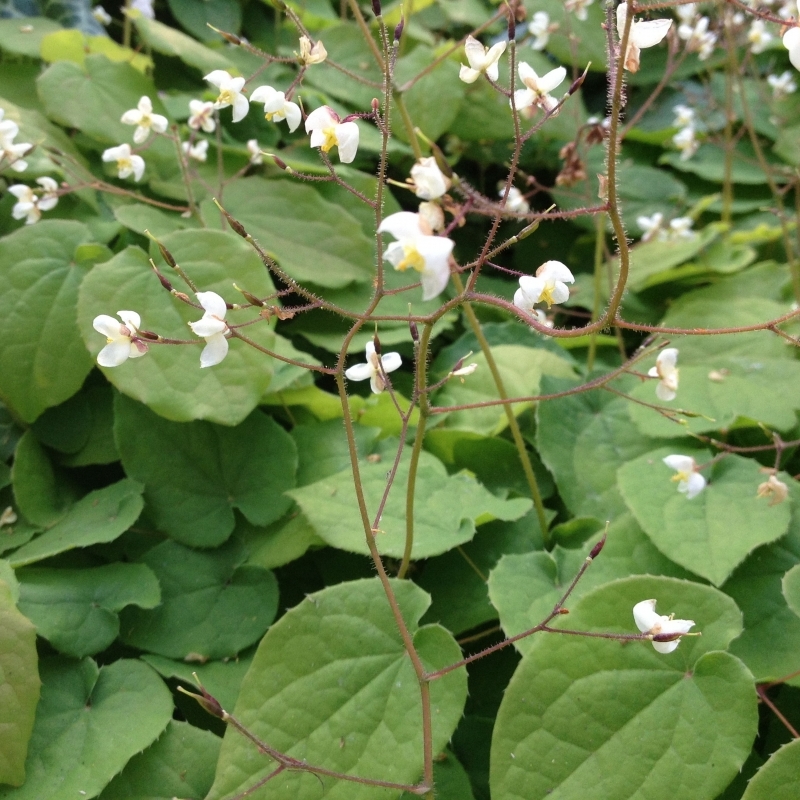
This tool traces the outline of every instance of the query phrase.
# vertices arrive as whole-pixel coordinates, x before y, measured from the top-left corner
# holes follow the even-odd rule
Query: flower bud
[[[156,239],[156,241],[162,256],[164,260],[168,265],[174,269],[177,269],[178,267],[177,263],[174,258],[164,245]]]
[[[409,325],[410,333],[412,340],[416,343],[418,343],[420,339],[418,328],[416,324],[413,320],[409,320]]]
[[[289,169],[288,165],[281,159],[273,154],[270,154],[276,166],[285,171],[288,171]]]
[[[381,17],[382,13],[381,5],[380,0],[372,0],[372,8],[373,12],[376,17]]]
[[[607,536],[605,533],[602,538],[595,544],[590,553],[588,558],[593,559],[597,557],[602,550],[606,542]]]
[[[217,33],[227,41],[234,45],[241,45],[242,41],[241,38],[234,34],[220,30],[209,23],[206,25],[212,30]]]
[[[153,264],[153,268],[163,288],[170,292],[173,292],[173,287],[169,280],[168,281]]]
[[[394,33],[394,41],[397,42],[401,39],[404,27],[404,19],[401,15],[400,21],[396,27]]]
[[[373,343],[375,352],[379,357],[382,353],[381,349],[381,345],[377,333],[373,334]]]
[[[219,702],[200,685],[199,688],[202,694],[200,695],[190,692],[180,685],[177,690],[184,694],[195,699],[200,706],[210,714],[220,719],[225,719],[226,714]]]
[[[516,37],[516,20],[513,11],[510,11],[508,15],[508,37],[509,41],[514,41]]]

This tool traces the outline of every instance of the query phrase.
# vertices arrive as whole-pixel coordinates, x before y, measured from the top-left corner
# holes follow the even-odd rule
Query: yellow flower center
[[[265,115],[265,119],[268,121],[273,121],[274,117],[278,114],[277,110],[276,112],[266,112]]]
[[[690,477],[691,473],[687,471],[679,471],[670,479],[675,482],[679,482],[681,481],[688,482]]]
[[[235,98],[235,93],[228,89],[224,89],[220,91],[220,93],[217,102],[223,104],[233,105]]]
[[[397,266],[396,269],[403,271],[410,268],[422,273],[425,266],[425,262],[424,258],[416,248],[412,245],[404,245],[403,248],[404,257]]]
[[[540,303],[541,301],[546,302],[549,309],[551,307],[554,301],[553,294],[556,285],[547,284],[542,290],[540,298]]]
[[[119,171],[126,170],[133,170],[132,160],[128,157],[122,157],[117,160],[117,167]]]
[[[336,126],[333,125],[322,130],[325,136],[325,140],[320,149],[327,154],[332,148],[338,144],[336,134]]]

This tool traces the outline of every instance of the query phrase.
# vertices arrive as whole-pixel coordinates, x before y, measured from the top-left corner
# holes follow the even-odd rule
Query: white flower
[[[683,127],[693,126],[695,122],[696,116],[694,109],[688,106],[682,104],[678,104],[672,108],[675,115],[673,126],[682,128]]]
[[[540,302],[545,302],[549,308],[554,304],[564,303],[569,299],[570,293],[566,283],[574,283],[574,276],[562,262],[552,260],[544,263],[537,269],[536,276],[523,275],[519,279],[519,287],[514,296],[514,305],[528,313],[532,313],[533,305]]]
[[[12,169],[18,172],[24,171],[28,165],[21,157],[34,147],[31,143],[22,143],[14,144],[13,140],[18,135],[19,131],[18,125],[13,121],[4,119],[4,110],[0,108],[0,168],[2,168],[2,160],[8,160]]]
[[[690,125],[677,132],[672,138],[672,142],[681,153],[680,158],[681,161],[686,161],[694,155],[699,147],[699,142],[696,137],[695,128]]]
[[[676,638],[672,641],[657,642],[653,640],[652,644],[657,652],[664,654],[674,651],[680,643],[680,635],[688,633],[695,623],[690,620],[673,619],[673,615],[668,616],[658,615],[655,611],[656,599],[649,599],[636,604],[633,609],[633,613],[635,624],[642,633],[665,636],[674,634]]]
[[[452,181],[442,173],[434,156],[425,158],[420,158],[411,169],[411,178],[414,185],[416,196],[424,200],[431,200],[440,197],[446,193],[450,187]]]
[[[796,69],[800,70],[800,27],[791,27],[784,35],[782,39],[784,47],[788,50],[790,62]]]
[[[107,367],[115,367],[120,365],[130,358],[137,358],[145,355],[148,350],[148,344],[137,336],[141,323],[140,315],[133,311],[121,310],[116,312],[122,323],[108,315],[99,315],[93,321],[93,328],[107,337],[107,343],[97,356],[97,361],[100,366]]]
[[[665,238],[666,234],[662,227],[663,219],[663,213],[657,212],[650,217],[644,216],[637,217],[636,222],[638,226],[645,233],[642,237],[642,242],[646,242],[655,239],[661,239]]]
[[[648,376],[660,378],[656,388],[656,396],[663,401],[671,401],[675,399],[678,387],[679,371],[676,366],[679,351],[675,348],[666,348],[659,353],[656,362],[656,366],[651,368],[648,372]]]
[[[357,151],[359,140],[359,129],[355,121],[341,122],[339,116],[329,106],[322,106],[308,115],[305,124],[305,129],[307,133],[311,134],[310,147],[320,147],[323,153],[328,153],[334,146],[338,146],[339,158],[342,163],[351,163],[354,159]]]
[[[318,41],[312,46],[309,38],[305,36],[301,36],[299,41],[300,51],[298,58],[301,63],[307,66],[323,62],[327,57],[327,52],[322,42]]]
[[[476,371],[479,365],[474,362],[454,370],[449,374],[452,376],[459,377],[463,378],[472,374]]]
[[[530,208],[529,204],[520,190],[515,186],[511,186],[508,193],[504,206],[507,210],[513,213],[526,214],[529,212]],[[499,185],[499,191],[498,193],[501,198],[505,195],[505,184],[504,182]]]
[[[697,10],[696,3],[688,3],[674,8],[675,12],[681,23],[689,25],[693,22],[697,14]]]
[[[162,133],[166,131],[168,124],[167,118],[158,114],[154,114],[151,99],[147,96],[142,96],[136,108],[126,111],[121,118],[122,123],[137,126],[133,136],[134,143],[140,144],[146,141],[152,128],[155,133]]]
[[[545,49],[548,43],[550,34],[550,19],[548,14],[543,11],[537,11],[533,16],[531,21],[528,27],[528,31],[533,38],[530,45],[534,50],[540,51]]]
[[[678,36],[687,43],[687,51],[692,52],[698,52],[699,60],[705,60],[709,58],[712,53],[718,37],[715,33],[708,31],[709,21],[709,17],[701,17],[692,25],[687,23],[681,24],[678,28]]]
[[[132,10],[137,10],[145,17],[149,19],[155,19],[155,14],[153,8],[153,0],[131,0],[129,7]]]
[[[141,178],[145,168],[145,163],[142,157],[132,154],[130,146],[126,143],[105,150],[102,155],[103,162],[116,162],[119,179],[124,179],[132,175],[137,183]]]
[[[444,212],[441,206],[435,202],[425,201],[420,203],[418,211],[421,221],[421,225],[424,231],[426,224],[433,233],[442,230],[445,226],[445,221]]]
[[[517,90],[514,95],[514,105],[518,111],[534,105],[539,106],[547,112],[552,112],[559,103],[549,93],[560,85],[566,77],[566,68],[558,67],[540,77],[527,63],[521,62],[518,67],[519,76],[526,88],[522,90]]]
[[[755,19],[752,23],[748,31],[747,38],[751,46],[751,51],[756,54],[763,52],[774,37],[767,31],[765,22],[760,19]]]
[[[246,146],[250,157],[250,164],[255,165],[263,164],[263,159],[258,141],[255,139],[249,139]]]
[[[108,26],[112,21],[111,17],[101,5],[97,5],[92,8],[91,13],[92,17],[103,26]]]
[[[200,320],[188,323],[194,334],[205,339],[206,345],[201,354],[200,360],[201,368],[210,367],[220,363],[227,355],[229,344],[225,334],[228,330],[228,324],[224,321],[227,309],[224,299],[214,292],[196,292],[197,299],[205,312]]]
[[[631,72],[638,71],[640,63],[640,50],[646,48],[654,46],[663,40],[672,24],[672,20],[662,19],[643,21],[638,21],[634,19],[631,24],[624,60],[624,68]],[[627,17],[627,3],[623,1],[617,8],[616,15],[618,37],[622,38]]]
[[[18,515],[14,511],[12,507],[8,505],[3,511],[0,515],[0,528],[12,525],[18,521]]]
[[[59,185],[52,178],[42,177],[35,180],[42,188],[38,190],[22,184],[11,185],[8,191],[19,199],[12,208],[12,215],[14,219],[26,218],[26,224],[32,224],[40,220],[42,212],[50,210],[56,206],[58,201],[57,190]]]
[[[588,16],[587,7],[593,4],[594,0],[566,0],[565,5],[565,9],[574,13],[576,17],[579,21],[585,21]]]
[[[439,295],[444,289],[450,278],[449,258],[455,243],[448,238],[430,235],[431,231],[424,222],[421,215],[403,211],[392,214],[384,219],[378,229],[379,233],[390,233],[397,241],[389,243],[384,252],[384,259],[390,262],[396,270],[404,271],[410,267],[419,272],[423,290],[423,300],[429,300]]]
[[[669,226],[669,238],[674,239],[689,239],[694,237],[695,233],[692,229],[693,221],[691,217],[678,217],[670,221]]]
[[[684,455],[674,454],[663,457],[663,462],[677,473],[671,480],[678,482],[678,491],[686,496],[690,500],[702,492],[706,485],[706,480],[697,470],[695,459]]]
[[[194,130],[201,129],[207,133],[212,133],[216,128],[216,122],[213,115],[214,107],[214,103],[194,99],[189,102],[190,115],[188,121],[188,126]]]
[[[486,48],[475,38],[469,35],[466,40],[464,47],[469,66],[461,65],[459,77],[463,82],[470,84],[475,82],[484,72],[490,80],[497,81],[499,76],[498,62],[507,47],[507,41],[499,42],[490,48]]]
[[[780,76],[770,75],[766,79],[772,89],[773,99],[777,101],[784,99],[789,94],[794,93],[797,89],[797,85],[793,78],[792,73],[788,70],[783,72]]]
[[[245,83],[244,77],[233,77],[227,72],[223,70],[214,70],[203,78],[219,89],[219,95],[213,105],[216,110],[232,106],[232,122],[239,122],[246,116],[249,110],[249,100],[241,93]]]
[[[182,142],[181,146],[184,154],[190,158],[204,163],[207,159],[207,153],[209,145],[208,140],[200,139],[193,145],[188,142]]]
[[[302,117],[299,105],[293,102],[286,100],[283,92],[276,91],[273,87],[264,85],[257,88],[251,94],[250,101],[264,104],[265,117],[268,121],[277,122],[286,120],[290,131],[293,132],[300,124]]]
[[[345,370],[345,375],[349,380],[356,381],[370,380],[372,392],[376,394],[382,393],[386,387],[384,376],[400,367],[402,362],[400,355],[396,352],[386,353],[379,358],[375,350],[374,342],[370,341],[366,346],[366,363],[357,364]]]

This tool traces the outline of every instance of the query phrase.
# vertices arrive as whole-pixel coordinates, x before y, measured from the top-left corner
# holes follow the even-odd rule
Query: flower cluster
[[[676,12],[681,22],[677,31],[680,39],[686,42],[686,48],[688,52],[696,52],[700,60],[707,60],[712,54],[717,42],[717,34],[709,30],[709,17],[697,15],[696,4],[688,4],[676,7]]]
[[[662,212],[657,212],[649,217],[643,215],[636,218],[637,226],[645,233],[642,237],[642,242],[647,242],[652,240],[663,241],[672,241],[691,238],[696,234],[693,230],[693,221],[691,217],[675,217],[664,227],[664,218]]]
[[[673,136],[672,141],[681,154],[680,158],[683,161],[690,159],[696,152],[699,146],[699,142],[696,133],[696,116],[694,110],[690,107],[683,105],[677,105],[672,108],[675,114],[674,126],[681,129]]]
[[[28,164],[23,158],[34,146],[30,143],[13,143],[19,132],[19,126],[12,120],[4,119],[5,111],[0,107],[0,168],[5,167],[5,161],[16,172],[26,171]]]
[[[57,205],[58,199],[57,191],[59,186],[56,181],[49,177],[41,177],[35,180],[41,188],[37,189],[23,184],[16,184],[9,187],[8,191],[16,197],[17,201],[12,208],[12,215],[14,219],[25,219],[25,224],[32,224],[40,220],[42,212],[51,210]]]

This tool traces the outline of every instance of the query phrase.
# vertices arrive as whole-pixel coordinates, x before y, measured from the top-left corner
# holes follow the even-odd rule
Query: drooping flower
[[[678,127],[694,126],[696,118],[695,110],[689,106],[682,104],[678,104],[672,108],[675,115],[673,126]]]
[[[663,239],[667,235],[662,226],[663,222],[663,214],[660,212],[655,212],[650,218],[644,215],[637,217],[636,221],[637,225],[644,233],[642,237],[642,242],[647,242],[656,239]]]
[[[328,153],[334,146],[338,147],[339,158],[342,163],[351,163],[354,159],[357,151],[359,140],[359,129],[355,121],[341,122],[340,117],[329,106],[322,106],[308,115],[305,124],[306,133],[311,134],[310,147],[320,147],[323,153]]]
[[[249,156],[250,165],[258,165],[263,164],[263,159],[260,147],[256,139],[249,139],[246,145]]]
[[[446,193],[451,185],[451,180],[442,172],[437,163],[434,156],[421,158],[411,167],[411,177],[416,196],[424,200],[431,200],[440,197]]]
[[[219,89],[219,95],[213,105],[216,110],[232,106],[232,122],[239,122],[246,116],[249,110],[249,100],[241,93],[245,83],[244,77],[233,77],[225,70],[214,70],[208,74],[203,79]]]
[[[683,5],[677,6],[674,10],[680,22],[689,25],[693,22],[697,14],[697,3],[688,3]]]
[[[790,94],[797,90],[797,85],[791,72],[787,70],[778,76],[772,75],[767,76],[767,81],[772,90],[773,100],[778,101],[783,99]]]
[[[693,457],[677,454],[672,454],[663,458],[663,462],[677,473],[671,480],[678,483],[678,491],[683,494],[690,500],[697,496],[706,487],[706,480],[697,470],[697,465]]]
[[[574,277],[572,273],[562,262],[552,260],[544,263],[537,269],[536,276],[523,275],[519,279],[519,287],[514,296],[514,305],[528,313],[532,313],[533,305],[540,302],[546,303],[549,309],[553,304],[565,303],[569,298],[570,293],[566,283],[574,283]]]
[[[580,21],[586,21],[588,14],[587,8],[593,4],[594,0],[566,0],[565,5],[565,10],[569,11],[575,14],[576,18]]]
[[[327,52],[322,42],[318,40],[312,47],[311,40],[306,36],[301,36],[299,41],[300,49],[300,53],[298,59],[301,63],[307,66],[315,64],[322,63],[327,57]]]
[[[10,185],[8,191],[16,197],[17,201],[12,208],[12,215],[14,219],[26,219],[26,224],[33,224],[41,219],[41,212],[50,210],[56,206],[58,201],[57,191],[59,186],[56,181],[48,176],[35,179],[42,189],[36,189],[23,184]]]
[[[763,52],[767,47],[774,37],[766,28],[766,24],[762,19],[757,19],[752,22],[747,35],[747,39],[751,46],[751,51],[756,54]]]
[[[463,82],[470,84],[475,82],[484,72],[490,80],[497,81],[499,76],[499,69],[498,62],[507,47],[507,42],[503,41],[497,43],[490,48],[486,48],[475,38],[470,35],[466,39],[464,47],[469,66],[461,65],[459,77]]]
[[[558,67],[540,77],[527,63],[521,62],[518,67],[519,76],[526,88],[514,92],[514,105],[518,111],[535,105],[540,107],[546,112],[553,112],[559,102],[548,94],[563,82],[566,77],[566,68]]]
[[[659,381],[656,386],[656,396],[663,401],[671,401],[675,399],[677,393],[679,377],[679,371],[676,365],[679,352],[677,348],[667,348],[659,352],[656,361],[656,365],[647,372],[650,377],[658,377]]]
[[[696,137],[696,132],[694,126],[690,125],[677,132],[672,138],[672,142],[681,153],[680,160],[685,161],[692,157],[696,152],[699,147],[699,142]]]
[[[102,160],[105,162],[116,162],[116,166],[119,179],[125,179],[132,175],[137,183],[141,178],[145,168],[145,163],[142,157],[138,155],[132,154],[130,145],[124,143],[119,146],[107,149],[102,153]]]
[[[425,201],[419,204],[418,212],[421,220],[420,224],[424,231],[426,225],[433,232],[437,232],[441,230],[445,227],[445,220],[443,208],[437,202]]]
[[[302,116],[299,104],[286,100],[284,92],[277,91],[273,87],[264,85],[257,88],[251,93],[250,102],[264,103],[265,118],[269,121],[276,122],[286,120],[291,133],[300,125]]]
[[[781,481],[772,473],[766,482],[761,483],[757,488],[757,498],[768,497],[770,498],[768,505],[773,506],[784,502],[788,497],[788,488],[787,484]]]
[[[528,28],[529,34],[533,37],[530,46],[535,50],[540,51],[545,49],[549,41],[550,33],[550,19],[548,13],[540,10],[534,13]]]
[[[189,102],[190,115],[188,119],[188,126],[194,130],[202,130],[207,133],[212,133],[216,128],[216,123],[213,113],[215,104],[209,101],[203,101],[194,99]]]
[[[700,60],[707,60],[712,54],[717,41],[717,35],[713,32],[708,30],[709,24],[709,18],[704,16],[696,20],[693,25],[688,23],[681,24],[678,28],[678,37],[686,42],[686,47],[688,52],[697,52]]]
[[[97,5],[92,8],[91,13],[92,17],[99,23],[104,26],[108,26],[112,21],[111,17],[103,7],[102,5]]]
[[[201,139],[192,144],[187,141],[181,143],[183,153],[189,158],[202,162],[206,161],[209,144],[208,140]]]
[[[151,130],[157,133],[164,133],[168,126],[168,119],[162,115],[154,114],[151,99],[147,96],[142,96],[136,108],[126,111],[121,118],[121,123],[137,126],[133,136],[134,143],[141,144],[145,142],[150,134]]]
[[[21,172],[27,168],[28,164],[22,157],[34,146],[30,143],[20,143],[14,144],[13,140],[19,134],[19,128],[16,122],[4,119],[4,110],[0,107],[0,167],[2,167],[2,161],[8,160],[11,167],[14,171]]]
[[[657,652],[664,654],[672,652],[677,648],[680,642],[681,635],[688,633],[695,624],[692,620],[673,619],[673,615],[665,616],[657,614],[655,610],[656,602],[655,598],[638,602],[633,609],[634,620],[637,627],[642,633],[664,636],[675,635],[675,639],[671,641],[652,641],[653,646]]]
[[[511,186],[505,201],[504,207],[509,211],[513,213],[526,214],[530,211],[530,207],[522,192],[515,186]],[[502,199],[505,194],[505,181],[499,184],[498,194]]]
[[[429,300],[439,295],[444,289],[450,278],[449,258],[455,243],[448,238],[430,235],[432,232],[419,214],[402,211],[386,217],[378,228],[378,233],[390,233],[396,240],[387,245],[384,252],[384,258],[392,264],[396,270],[403,271],[410,268],[419,272],[423,290],[423,300]]]
[[[692,230],[694,220],[690,217],[678,217],[671,220],[669,224],[669,238],[674,240],[677,239],[689,239],[695,237],[695,231]]]
[[[386,387],[385,375],[399,368],[402,362],[400,354],[396,352],[386,353],[379,357],[375,350],[375,344],[370,340],[365,347],[366,363],[355,364],[345,371],[345,375],[349,380],[356,381],[370,380],[370,385],[373,393],[378,394],[382,393]]]
[[[229,330],[225,319],[227,308],[224,299],[213,291],[196,293],[198,301],[205,311],[203,316],[200,320],[188,323],[194,334],[205,339],[206,345],[201,354],[200,360],[201,368],[211,367],[221,362],[227,354],[229,348],[229,344],[225,334]]]
[[[97,361],[100,366],[107,367],[115,367],[120,365],[130,358],[137,358],[146,354],[148,350],[147,342],[139,338],[138,334],[141,323],[140,315],[133,311],[122,310],[116,312],[122,323],[108,315],[99,315],[93,321],[93,328],[106,337],[107,343],[97,356]]]
[[[667,34],[672,24],[672,20],[664,19],[638,21],[634,19],[631,24],[624,60],[624,68],[631,72],[638,71],[640,63],[640,50],[646,48],[654,46],[662,41]],[[623,2],[617,6],[616,13],[617,28],[618,36],[622,38],[627,18],[627,3]]]

